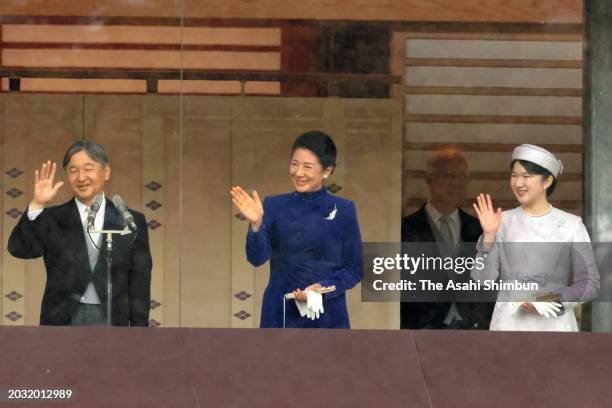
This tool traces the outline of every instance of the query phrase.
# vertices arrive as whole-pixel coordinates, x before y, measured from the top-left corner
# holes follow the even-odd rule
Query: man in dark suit
[[[464,201],[469,180],[468,164],[462,153],[454,149],[447,149],[433,153],[427,162],[425,178],[430,194],[429,201],[414,213],[402,219],[402,242],[413,243],[436,243],[427,245],[428,256],[475,256],[475,248],[461,243],[473,243],[477,241],[482,232],[479,221],[459,208]],[[488,329],[493,307],[492,303],[472,302],[401,302],[401,329]],[[469,279],[469,271],[462,276],[456,275],[460,279]],[[444,275],[442,280],[449,279]]]
[[[34,196],[28,208],[12,232],[8,244],[8,250],[13,256],[24,259],[31,259],[43,256],[47,277],[41,308],[40,325],[105,325],[107,300],[106,283],[106,251],[105,238],[99,233],[87,232],[87,217],[93,200],[101,203],[93,223],[93,230],[123,230],[125,223],[123,217],[111,201],[104,196],[104,183],[110,179],[111,170],[105,150],[93,141],[79,140],[70,147],[64,157],[63,164],[74,198],[58,206],[47,207],[64,183],[60,182],[54,183],[56,164],[49,161],[43,164],[40,171],[35,171]],[[113,325],[128,326],[147,326],[150,304],[150,289],[152,262],[149,247],[147,225],[142,213],[131,211],[137,227],[137,234],[115,235],[113,239],[112,266],[113,299],[111,320]]]

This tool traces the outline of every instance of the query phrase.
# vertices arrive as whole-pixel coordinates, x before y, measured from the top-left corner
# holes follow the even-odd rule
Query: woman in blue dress
[[[293,292],[296,302],[288,301],[286,307],[285,326],[305,328],[350,328],[346,302],[346,291],[359,283],[363,275],[362,244],[355,206],[352,201],[328,193],[324,184],[325,179],[331,175],[336,165],[336,147],[328,135],[319,131],[309,131],[298,137],[293,144],[288,173],[296,191],[290,193],[267,197],[262,201],[255,190],[251,196],[238,186],[231,188],[232,200],[250,224],[246,239],[246,253],[248,261],[255,266],[260,266],[270,259],[270,277],[263,298],[260,327],[283,327],[283,295]],[[323,295],[324,312],[316,319],[302,317],[296,303],[308,300],[306,292],[335,285],[335,290]]]

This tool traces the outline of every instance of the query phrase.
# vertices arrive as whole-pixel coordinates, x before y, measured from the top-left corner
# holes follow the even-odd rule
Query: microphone
[[[116,208],[120,212],[129,228],[136,232],[137,226],[134,220],[133,216],[129,211],[127,206],[123,200],[119,195],[113,195],[112,201]]]
[[[87,218],[87,226],[88,230],[93,229],[96,216],[100,208],[102,199],[102,195],[101,194],[97,194],[92,201],[92,202],[89,207],[89,212]]]

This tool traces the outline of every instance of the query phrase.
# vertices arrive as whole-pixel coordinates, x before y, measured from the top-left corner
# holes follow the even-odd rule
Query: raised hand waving
[[[262,203],[258,194],[254,189],[252,196],[247,193],[239,186],[236,186],[231,189],[230,193],[232,197],[232,201],[243,215],[251,224],[253,231],[257,232],[262,223],[264,211]]]
[[[34,197],[31,203],[31,209],[35,210],[43,208],[56,196],[60,188],[65,184],[62,180],[54,184],[54,180],[57,166],[55,162],[48,161],[42,164],[40,171],[36,170],[34,180]]]
[[[483,231],[483,241],[490,243],[495,241],[495,238],[501,224],[502,210],[500,206],[495,210],[494,210],[491,198],[489,194],[485,195],[481,193],[476,198],[477,202],[472,205],[479,220]]]

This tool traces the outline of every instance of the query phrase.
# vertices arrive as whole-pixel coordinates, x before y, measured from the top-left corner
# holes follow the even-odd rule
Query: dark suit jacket
[[[12,232],[8,244],[8,250],[13,256],[24,259],[43,258],[47,274],[47,279],[42,301],[40,321],[40,325],[68,325],[89,282],[93,281],[103,307],[106,311],[107,298],[106,281],[106,244],[103,236],[98,261],[92,274],[89,264],[85,236],[76,202],[72,199],[64,204],[47,208],[33,221],[29,220],[26,211]],[[113,300],[112,324],[122,326],[147,326],[150,306],[150,289],[152,262],[149,247],[147,225],[143,214],[131,210],[138,228],[136,240],[130,245],[135,235],[113,236],[112,266]],[[124,220],[111,201],[107,199],[104,223],[104,229],[124,229]]]
[[[401,329],[436,329],[445,327],[443,322],[448,313],[451,303],[445,302],[401,302]],[[425,204],[416,212],[403,218],[401,228],[402,242],[435,242],[435,238],[428,220]],[[488,303],[472,303],[462,302],[457,304],[459,312],[464,320],[461,328],[470,329],[488,329],[494,304]],[[482,232],[479,220],[460,209],[459,214],[461,226],[461,238],[464,243],[477,242]],[[474,252],[469,254],[462,254],[468,256],[474,256],[476,251],[474,246]]]

